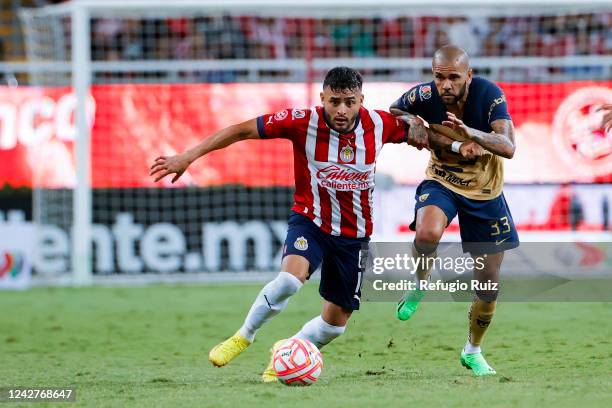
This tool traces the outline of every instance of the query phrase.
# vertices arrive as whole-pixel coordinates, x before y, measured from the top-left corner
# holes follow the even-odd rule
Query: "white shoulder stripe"
[[[376,158],[382,147],[383,143],[383,121],[379,114],[374,110],[367,109],[374,124],[375,141],[376,151]]]
[[[328,189],[331,203],[331,235],[341,235],[341,211],[340,204],[336,196],[336,193],[334,189]],[[339,140],[339,135],[337,131],[330,129],[330,135],[328,147],[328,161],[335,164],[338,160]]]
[[[316,173],[317,171],[313,163],[314,163],[318,125],[318,115],[316,109],[312,108],[307,133],[305,150],[310,178],[311,191],[313,196],[313,214],[315,217],[313,221],[316,225],[320,227],[322,223],[321,218],[321,210],[320,199],[318,189],[318,183],[316,179]]]

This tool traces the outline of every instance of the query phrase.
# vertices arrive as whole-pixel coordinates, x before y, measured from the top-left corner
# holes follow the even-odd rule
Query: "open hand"
[[[469,128],[464,124],[462,120],[458,118],[452,112],[447,112],[448,120],[442,122],[442,125],[452,128],[454,130],[466,139],[470,139],[470,135]]]
[[[183,174],[191,162],[186,153],[182,153],[172,156],[160,156],[156,158],[154,163],[151,167],[150,174],[148,175],[155,177],[155,183],[169,174],[175,174],[171,181],[173,183]]]

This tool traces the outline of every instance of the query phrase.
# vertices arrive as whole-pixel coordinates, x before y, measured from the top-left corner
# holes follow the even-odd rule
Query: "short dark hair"
[[[344,66],[336,67],[332,69],[327,73],[323,83],[323,88],[328,86],[335,92],[340,92],[346,90],[351,90],[362,89],[363,80],[361,75],[357,70]]]

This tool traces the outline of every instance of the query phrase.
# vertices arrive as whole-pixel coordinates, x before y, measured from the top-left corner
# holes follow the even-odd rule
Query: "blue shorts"
[[[293,211],[289,219],[287,236],[283,248],[283,257],[289,255],[297,255],[305,257],[310,262],[309,271],[310,275],[321,265],[321,277],[319,292],[324,299],[338,306],[350,311],[359,309],[361,292],[363,269],[365,265],[369,238],[350,238],[331,235],[323,232],[308,218]]]
[[[416,212],[420,208],[431,205],[437,206],[447,215],[448,225],[458,213],[463,251],[478,254],[502,252],[519,246],[519,238],[508,206],[503,194],[491,200],[479,200],[469,199],[448,189],[435,180],[425,180],[417,188],[416,192],[415,219],[409,228],[415,231]]]

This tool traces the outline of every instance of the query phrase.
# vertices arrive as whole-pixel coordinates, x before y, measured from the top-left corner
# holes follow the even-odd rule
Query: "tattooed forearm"
[[[429,145],[432,150],[440,150],[440,149],[444,150],[451,151],[451,146],[454,140],[450,139],[450,138],[434,131],[430,130],[428,133],[429,141]]]
[[[389,110],[390,113],[396,116],[405,117],[407,118],[405,119],[413,119],[417,117],[416,115],[409,113],[398,108],[392,106]]]
[[[453,140],[443,135],[429,129],[420,122],[417,116],[402,110],[392,105],[389,110],[393,115],[401,117],[402,119],[411,124],[409,131],[409,138],[421,140],[425,138],[428,139],[429,148],[433,150],[446,150],[451,151],[451,147]]]
[[[504,119],[494,120],[491,124],[492,133],[486,133],[469,127],[469,138],[474,141],[492,153],[509,159],[513,157],[515,150],[514,127],[512,121]]]
[[[423,148],[429,148],[429,143],[428,130],[426,126],[424,126],[424,121],[416,115],[409,113],[398,108],[393,104],[388,111],[400,119],[409,124],[408,135],[408,144],[414,146],[419,150]]]

